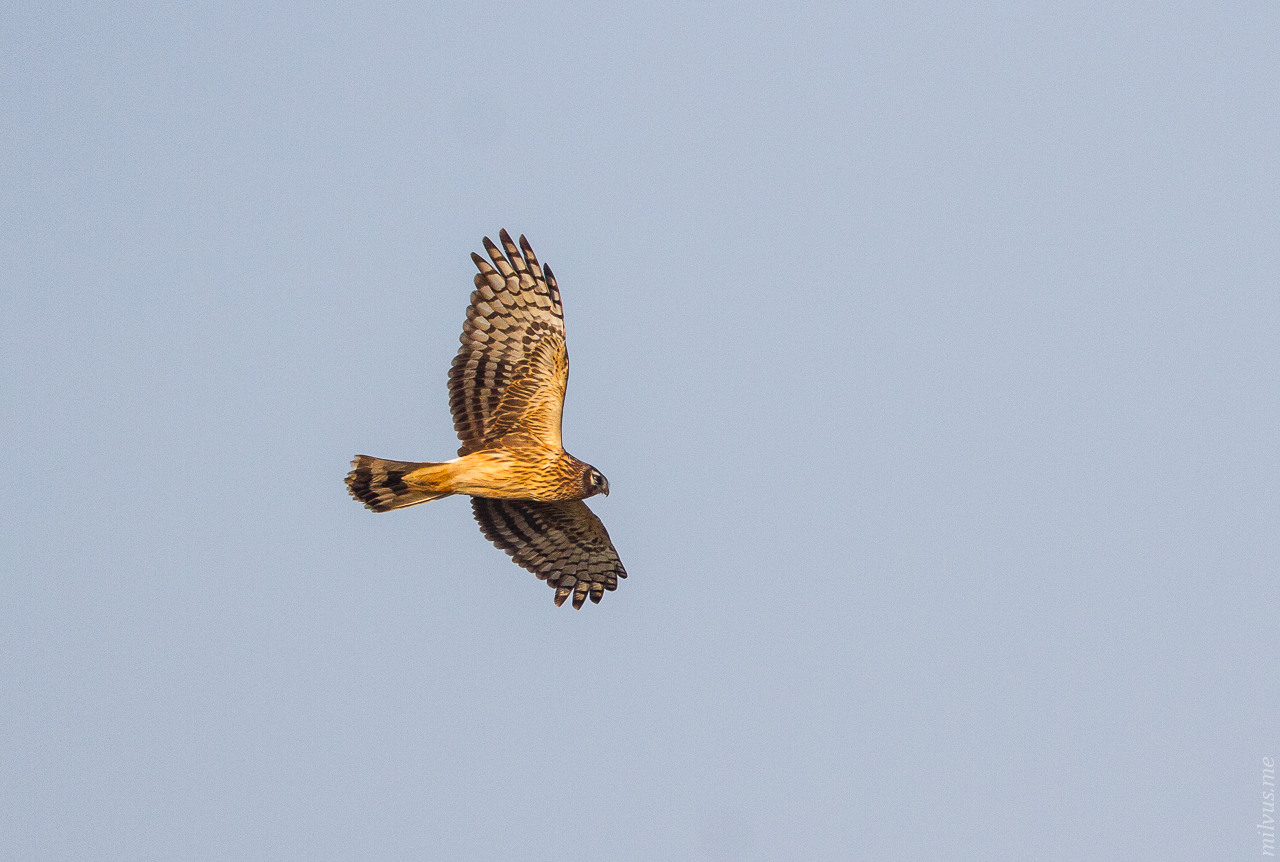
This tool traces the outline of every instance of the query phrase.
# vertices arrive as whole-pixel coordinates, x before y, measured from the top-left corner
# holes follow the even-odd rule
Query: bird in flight
[[[573,608],[580,608],[588,597],[596,604],[627,575],[603,524],[582,500],[609,491],[608,481],[599,471],[564,451],[561,439],[561,421],[568,371],[563,314],[557,283],[549,267],[541,266],[524,235],[517,245],[504,229],[500,232],[501,250],[487,237],[482,241],[490,260],[472,253],[478,273],[456,355],[449,372],[450,407],[461,444],[457,458],[442,463],[393,461],[358,454],[345,481],[352,496],[374,512],[385,512],[457,494],[470,495],[474,514],[486,538],[555,589],[556,606],[572,596]]]

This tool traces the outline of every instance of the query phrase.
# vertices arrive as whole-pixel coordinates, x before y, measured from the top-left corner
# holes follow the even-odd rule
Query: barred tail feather
[[[453,493],[450,487],[450,472],[447,465],[427,462],[403,462],[358,455],[352,462],[352,470],[345,479],[351,495],[372,511],[383,512],[415,505],[448,496]]]

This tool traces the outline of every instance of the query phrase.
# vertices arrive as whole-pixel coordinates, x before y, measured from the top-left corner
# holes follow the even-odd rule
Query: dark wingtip
[[[525,235],[521,234],[519,241],[520,247],[527,262],[532,266],[542,268],[538,259]]]

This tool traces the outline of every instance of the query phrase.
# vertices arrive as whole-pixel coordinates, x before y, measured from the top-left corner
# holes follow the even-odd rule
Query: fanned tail
[[[352,462],[352,469],[345,481],[353,497],[375,512],[383,512],[415,505],[448,496],[453,493],[449,486],[449,465],[429,462],[403,462],[358,455]]]

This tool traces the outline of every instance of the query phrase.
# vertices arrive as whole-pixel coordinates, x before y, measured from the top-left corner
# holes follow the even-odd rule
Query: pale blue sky
[[[10,3],[0,14],[0,366],[4,488],[0,556],[0,858],[30,860],[1228,859],[1259,855],[1261,758],[1280,755],[1277,601],[1280,552],[1280,4],[889,4],[390,4],[331,6]],[[341,481],[352,454],[441,460],[456,449],[444,384],[475,272],[468,255],[502,227],[527,236],[561,281],[573,368],[564,426],[567,447],[610,477],[613,495],[596,503],[631,575],[614,594],[576,614],[484,540],[461,498],[376,516],[349,500]]]

